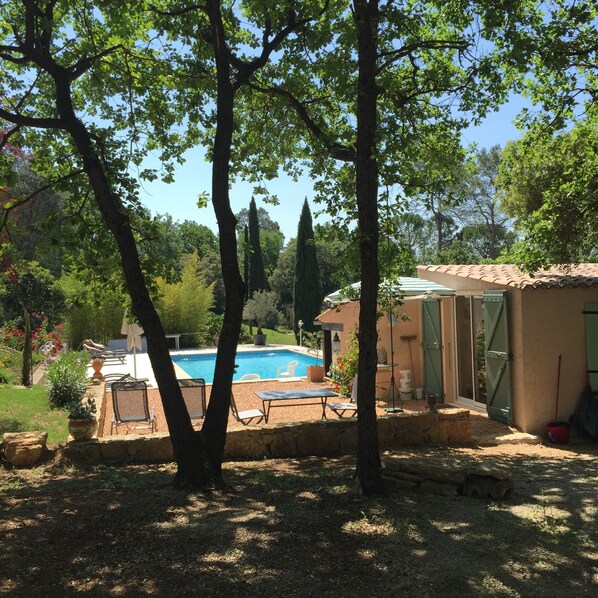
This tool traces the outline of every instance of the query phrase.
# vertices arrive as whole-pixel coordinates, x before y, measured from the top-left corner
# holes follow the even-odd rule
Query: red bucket
[[[556,421],[554,422],[550,422],[547,427],[548,433],[548,441],[555,444],[567,444],[570,439],[570,431],[571,425],[567,422],[560,422]]]

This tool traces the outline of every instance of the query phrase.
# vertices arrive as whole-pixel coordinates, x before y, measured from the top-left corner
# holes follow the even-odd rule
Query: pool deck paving
[[[159,393],[147,352],[134,355],[128,354],[124,363],[108,361],[101,370],[103,374],[120,373],[134,375],[135,370],[138,378],[146,378],[150,387],[149,392],[150,408],[154,409],[157,422],[157,430],[161,432],[168,431]],[[322,384],[309,383],[304,377],[281,380],[260,380],[248,382],[235,382],[232,387],[238,410],[264,408],[262,401],[255,395],[255,391],[330,386],[326,383]],[[472,411],[472,434],[475,440],[483,444],[516,443],[528,443],[538,442],[539,438],[528,434],[523,434],[514,428],[488,418],[485,414]],[[320,405],[295,405],[278,408],[273,408],[270,413],[269,423],[278,424],[321,419],[322,410]],[[106,404],[106,415],[101,436],[110,436],[110,424],[112,417],[112,406],[108,394]],[[409,411],[422,411],[428,409],[424,400],[404,402],[403,407]],[[230,413],[228,424],[229,428],[243,427]],[[385,415],[384,404],[380,401],[377,406],[377,416]],[[275,348],[298,348],[279,345],[275,346],[269,345],[260,350],[271,350]],[[178,378],[189,378],[175,363]],[[240,347],[240,351],[258,349],[252,345]],[[206,385],[208,404],[212,385]],[[336,415],[329,413],[328,419],[336,419]],[[201,351],[203,353],[214,352],[214,349]],[[185,353],[180,351],[175,354]]]

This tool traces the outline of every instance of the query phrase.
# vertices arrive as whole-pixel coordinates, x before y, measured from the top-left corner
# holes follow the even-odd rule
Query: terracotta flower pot
[[[324,378],[324,366],[316,365],[307,366],[307,377],[310,382],[323,382]]]
[[[68,431],[75,441],[90,440],[94,435],[97,429],[98,425],[97,419],[87,420],[68,419]]]

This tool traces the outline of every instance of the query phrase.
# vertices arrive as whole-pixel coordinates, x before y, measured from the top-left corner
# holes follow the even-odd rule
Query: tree
[[[318,261],[311,214],[307,199],[305,199],[300,217],[296,242],[296,256],[294,272],[294,328],[297,339],[299,338],[299,320],[304,321],[304,331],[314,332],[316,329],[314,321],[321,311],[323,297],[321,287]]]
[[[24,342],[21,384],[28,387],[31,383],[32,345],[31,335],[32,331],[31,319],[34,311],[47,316],[54,321],[63,308],[64,296],[58,288],[55,279],[47,269],[41,267],[35,262],[19,261],[11,266],[4,274],[0,291],[5,314],[11,317],[21,317],[23,322]]]
[[[510,215],[517,219],[517,228],[523,237],[513,250],[512,257],[527,268],[533,270],[555,263],[566,263],[595,260],[598,254],[598,150],[598,119],[589,116],[569,131],[548,136],[530,132],[519,141],[508,144],[504,151],[501,169],[497,184],[504,194],[503,205]]]
[[[255,199],[253,197],[250,203],[248,224],[250,252],[249,257],[249,295],[253,296],[256,291],[267,290],[267,284],[264,263],[260,241],[260,229],[257,214]]]
[[[2,6],[0,17],[13,27],[0,30],[0,62],[4,80],[10,82],[12,97],[0,106],[0,118],[12,125],[11,134],[28,135],[30,143],[35,145],[38,160],[45,158],[56,168],[73,168],[66,177],[73,185],[79,183],[83,198],[92,196],[106,226],[114,236],[134,314],[144,329],[148,342],[148,352],[159,388],[178,466],[177,482],[191,483],[201,478],[205,471],[205,453],[202,443],[193,430],[176,378],[163,328],[148,291],[131,222],[132,209],[127,210],[122,198],[135,191],[126,169],[129,163],[118,152],[123,149],[113,128],[136,126],[134,110],[150,104],[146,95],[139,103],[136,85],[140,80],[124,75],[126,90],[122,86],[107,94],[107,73],[129,73],[135,58],[129,51],[134,44],[131,34],[142,35],[149,25],[145,16],[131,12],[127,6],[109,3],[102,12],[98,6],[86,6],[73,10],[69,3],[31,1],[25,3],[5,2]],[[99,125],[84,122],[76,112],[86,105],[93,114],[105,107],[104,117],[114,116],[110,133]],[[113,104],[124,92],[125,120],[118,120],[119,112],[102,101],[108,97]],[[29,71],[31,84],[21,87],[20,78],[24,68]],[[142,80],[151,87],[151,76],[148,70]]]
[[[271,289],[277,294],[279,303],[283,305],[292,305],[293,301],[293,297],[295,266],[297,246],[296,239],[292,238],[287,244],[282,253],[275,269],[268,280]]]
[[[247,302],[244,309],[243,314],[244,319],[255,321],[257,328],[257,334],[264,334],[262,329],[265,325],[270,328],[276,328],[280,320],[281,315],[277,307],[277,294],[271,291],[262,290],[255,292],[253,296]]]

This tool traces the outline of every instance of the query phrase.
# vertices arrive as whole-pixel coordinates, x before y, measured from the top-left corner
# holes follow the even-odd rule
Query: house
[[[563,268],[554,268],[531,275],[523,272],[513,265],[435,265],[418,267],[418,279],[398,279],[399,287],[409,289],[409,281],[420,280],[420,293],[406,291],[404,305],[400,308],[410,319],[390,325],[386,317],[378,321],[378,334],[389,355],[392,334],[392,351],[399,370],[411,369],[415,386],[423,386],[426,394],[437,394],[447,402],[487,412],[490,417],[513,424],[529,433],[543,433],[549,421],[568,420],[589,377],[593,390],[598,392],[598,264],[586,263]],[[354,301],[337,304],[319,316],[326,337],[338,333],[342,348],[348,331],[357,326],[360,303]],[[384,379],[379,375],[377,379],[379,397],[384,395]]]

